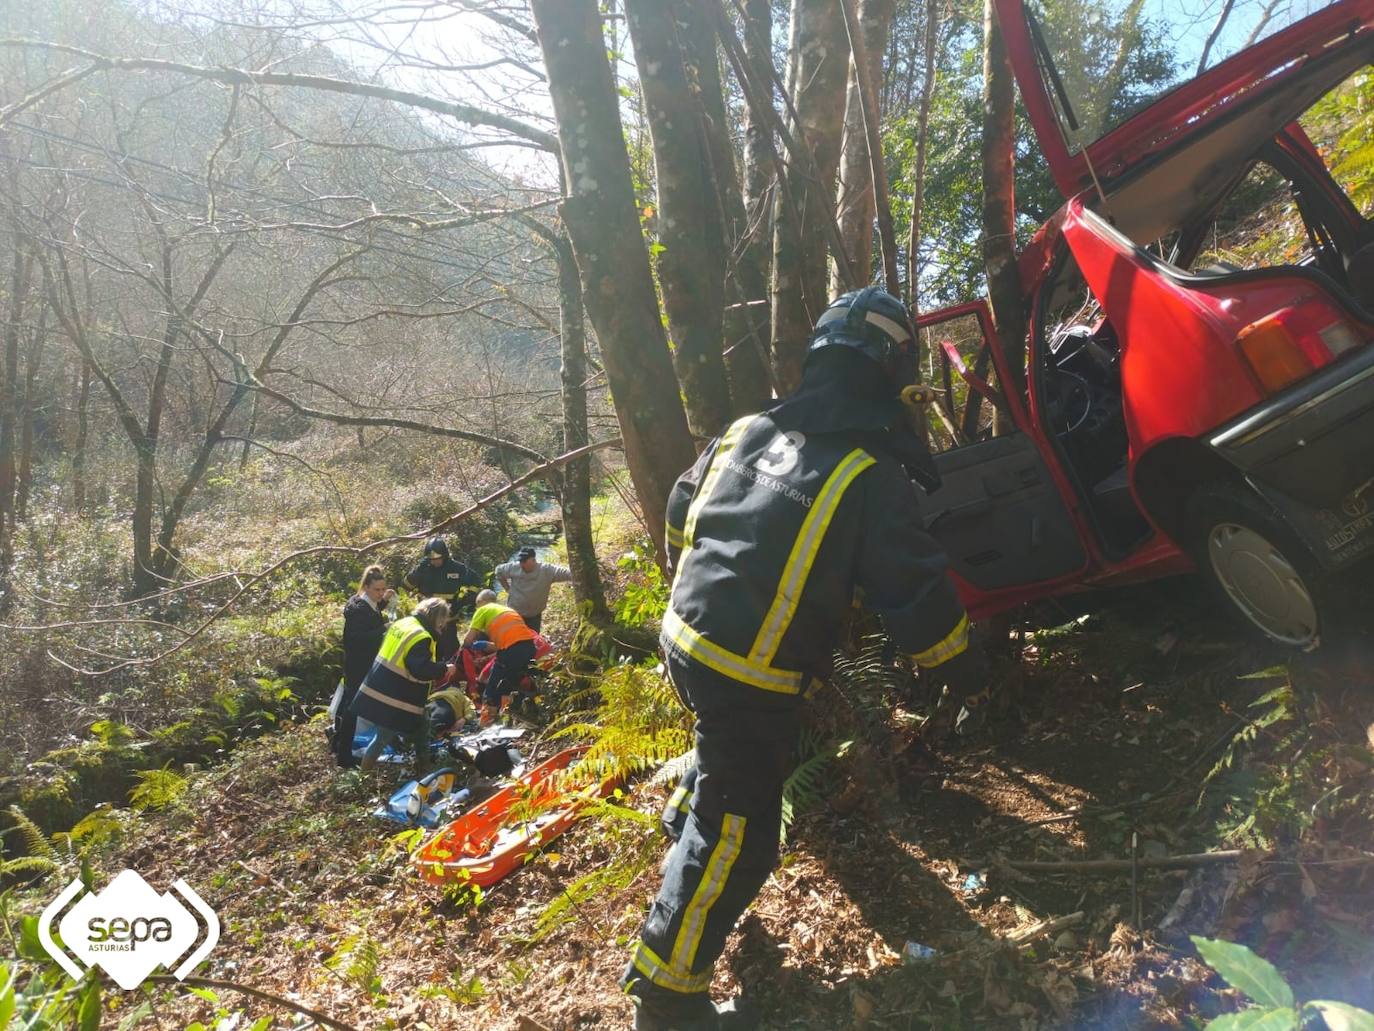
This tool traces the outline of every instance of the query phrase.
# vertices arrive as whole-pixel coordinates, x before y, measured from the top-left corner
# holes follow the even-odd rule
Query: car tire
[[[1190,500],[1187,513],[1187,545],[1203,577],[1208,581],[1216,597],[1247,630],[1274,644],[1300,651],[1312,651],[1334,635],[1336,606],[1331,602],[1331,585],[1311,551],[1263,498],[1243,485],[1223,483],[1203,487]]]

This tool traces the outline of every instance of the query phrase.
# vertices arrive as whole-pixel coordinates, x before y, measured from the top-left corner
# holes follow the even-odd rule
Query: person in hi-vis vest
[[[407,735],[414,740],[418,776],[428,769],[430,757],[428,726],[425,707],[431,684],[447,675],[450,667],[436,659],[436,641],[450,618],[448,602],[440,598],[429,598],[420,602],[410,616],[394,621],[387,630],[372,666],[352,702],[352,713],[377,725],[377,735],[365,752],[361,766],[363,770],[372,770],[386,747],[399,738]]]

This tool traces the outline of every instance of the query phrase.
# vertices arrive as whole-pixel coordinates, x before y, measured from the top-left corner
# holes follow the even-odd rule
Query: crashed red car
[[[1082,143],[1081,109],[1092,105],[1059,70],[1074,65],[1023,0],[996,0],[1023,100],[1047,162],[1067,202],[1038,231],[1018,262],[1029,329],[1023,388],[993,346],[987,306],[981,301],[923,315],[918,321],[935,356],[933,385],[945,396],[931,433],[943,484],[926,502],[925,525],[946,547],[965,602],[975,618],[1070,590],[1149,579],[1197,569],[1248,624],[1276,643],[1315,648],[1340,618],[1330,588],[1374,549],[1374,224],[1347,195],[1299,120],[1324,97],[1369,73],[1374,56],[1374,0],[1337,1],[1286,25],[1118,121],[1093,116],[1101,135]],[[1282,188],[1296,243],[1280,260],[1245,269],[1216,256],[1217,225],[1244,215],[1257,176]]]

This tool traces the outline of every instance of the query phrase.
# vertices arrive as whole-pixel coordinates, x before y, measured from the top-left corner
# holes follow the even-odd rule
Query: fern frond
[[[825,768],[833,761],[843,756],[853,744],[851,740],[828,746],[822,746],[814,729],[807,727],[802,733],[800,754],[804,757],[784,783],[782,806],[782,821],[780,831],[780,843],[786,844],[788,832],[797,814],[819,801],[823,796]]]
[[[16,805],[11,805],[8,810],[15,826],[6,832],[17,831],[27,853],[32,856],[56,862],[59,858],[57,851],[53,844],[37,825]]]
[[[0,861],[0,881],[10,878],[25,879],[23,878],[45,876],[60,869],[59,864],[48,858],[33,856],[24,856],[16,859]]]

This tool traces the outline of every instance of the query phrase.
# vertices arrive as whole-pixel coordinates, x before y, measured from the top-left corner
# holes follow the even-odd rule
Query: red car
[[[1225,60],[1113,123],[1082,72],[1086,55],[1056,51],[1054,35],[1021,0],[996,0],[1022,97],[1048,165],[1067,202],[1041,227],[1018,260],[1029,334],[1023,388],[993,346],[988,308],[981,300],[918,318],[931,349],[933,386],[944,396],[932,426],[932,446],[944,483],[925,504],[925,525],[946,547],[966,605],[975,618],[1063,592],[1199,570],[1250,625],[1276,643],[1314,649],[1341,615],[1330,599],[1334,580],[1374,551],[1374,226],[1342,188],[1299,120],[1335,90],[1369,89],[1374,47],[1374,0],[1339,0],[1287,25],[1262,25]],[[1237,267],[1220,240],[1255,214],[1256,197],[1290,228],[1287,250]],[[1237,44],[1246,28],[1219,28],[1213,42]],[[1103,134],[1088,140],[1080,121],[1089,119]]]

